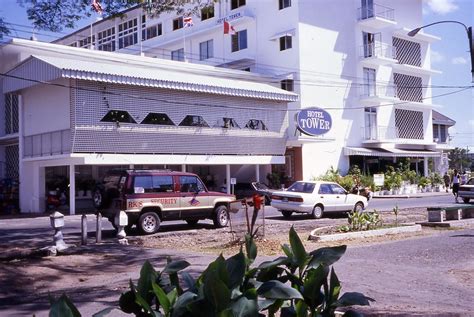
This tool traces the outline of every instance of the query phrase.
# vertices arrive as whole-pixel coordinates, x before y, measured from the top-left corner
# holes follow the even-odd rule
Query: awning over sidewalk
[[[442,152],[437,152],[426,150],[409,150],[390,148],[392,149],[378,148],[351,147],[344,147],[344,155],[351,156],[355,155],[360,156],[383,157],[440,157]]]

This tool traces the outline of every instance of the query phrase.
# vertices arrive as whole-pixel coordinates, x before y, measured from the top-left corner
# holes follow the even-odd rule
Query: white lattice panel
[[[423,126],[424,128],[423,119],[423,112],[410,110],[400,109],[395,109],[395,124],[398,131],[398,138],[407,139],[413,139],[424,140]]]
[[[414,76],[404,75],[405,74],[394,73],[394,82],[397,88],[397,95],[400,100],[409,101],[419,102],[423,102],[422,78]]]
[[[414,42],[395,37],[393,37],[392,40],[393,45],[395,48],[396,58],[400,64],[406,64],[421,67],[421,47],[419,43]]]

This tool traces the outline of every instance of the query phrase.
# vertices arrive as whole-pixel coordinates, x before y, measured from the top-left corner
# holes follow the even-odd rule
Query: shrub
[[[431,173],[430,178],[431,184],[436,185],[440,185],[444,183],[443,178],[439,173],[435,172],[433,173]]]
[[[382,220],[379,213],[375,210],[372,212],[362,212],[354,211],[348,214],[348,220],[349,226],[346,231],[360,231],[369,230],[373,229],[382,225]]]
[[[339,178],[338,183],[340,185],[345,189],[350,192],[354,186],[355,184],[355,182],[353,176],[349,175],[345,175],[347,176],[341,177]]]
[[[424,187],[425,187],[430,184],[430,179],[426,177],[420,177],[419,182],[418,181],[419,186]]]

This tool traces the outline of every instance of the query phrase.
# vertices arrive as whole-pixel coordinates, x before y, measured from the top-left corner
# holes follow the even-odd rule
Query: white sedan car
[[[271,205],[280,211],[286,217],[290,217],[293,212],[310,214],[314,218],[321,218],[325,212],[331,212],[361,211],[367,207],[368,202],[366,197],[349,193],[337,183],[321,181],[297,181],[284,191],[277,191],[272,194],[272,198]]]

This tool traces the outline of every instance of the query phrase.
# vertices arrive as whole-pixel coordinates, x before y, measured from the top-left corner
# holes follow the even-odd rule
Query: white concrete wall
[[[62,130],[70,128],[70,88],[47,85],[37,85],[22,92],[23,104],[23,130],[24,136],[32,135],[49,132]],[[69,80],[61,80],[56,83],[68,86]]]

